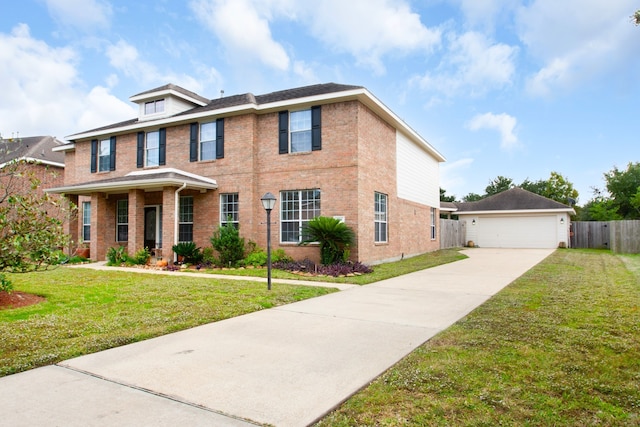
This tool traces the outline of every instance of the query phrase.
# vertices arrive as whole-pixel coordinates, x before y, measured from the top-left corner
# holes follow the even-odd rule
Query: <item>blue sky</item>
[[[365,86],[448,159],[441,166],[441,187],[460,198],[471,192],[482,194],[489,181],[501,174],[519,183],[525,180],[547,179],[553,170],[571,180],[580,194],[579,205],[593,198],[591,187],[604,188],[603,173],[640,160],[640,30],[629,18],[640,5],[637,1],[567,0],[316,0],[157,0],[153,1],[79,0],[23,0],[2,3],[0,7],[0,132],[5,138],[18,131],[21,136],[49,135],[64,136],[137,116],[129,96],[172,82],[208,98],[250,92],[258,94],[316,83],[332,82]]]

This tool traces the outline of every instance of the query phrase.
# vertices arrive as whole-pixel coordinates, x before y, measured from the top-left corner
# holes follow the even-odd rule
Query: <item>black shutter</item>
[[[221,118],[216,120],[216,159],[224,158],[224,120],[225,119]]]
[[[166,128],[161,128],[159,131],[159,165],[165,165],[166,163]]]
[[[116,138],[117,137],[113,136],[110,139],[110,171],[115,171],[116,167]]]
[[[190,162],[194,162],[198,160],[198,139],[199,123],[191,123],[190,128]]]
[[[280,111],[279,114],[279,154],[284,154],[288,153],[289,142],[288,127],[289,116],[288,115],[288,111]]]
[[[315,151],[321,150],[321,106],[316,106],[311,108],[312,138],[312,150]]]
[[[96,173],[97,169],[97,149],[98,143],[97,139],[93,139],[95,140],[91,140],[91,151],[90,172],[92,173]]]
[[[142,168],[144,164],[144,159],[145,137],[145,133],[143,132],[138,132],[137,137],[137,168]]]

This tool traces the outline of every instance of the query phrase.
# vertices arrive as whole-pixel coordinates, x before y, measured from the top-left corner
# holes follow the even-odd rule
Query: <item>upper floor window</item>
[[[311,109],[307,110],[290,112],[290,152],[294,153],[297,152],[307,152],[311,151]]]
[[[200,160],[211,160],[224,158],[224,119],[221,118],[211,122],[201,123],[192,123],[190,131],[190,161],[193,162]]]
[[[303,227],[312,219],[320,215],[321,201],[321,191],[317,189],[310,190],[290,191],[282,191],[281,193],[281,242],[290,242],[299,243],[307,238],[303,234]]]
[[[208,123],[202,123],[200,126],[200,160],[210,160],[216,158],[216,122],[210,122]]]
[[[137,168],[165,165],[166,161],[166,129],[162,128],[156,131],[144,132],[138,132],[137,139]]]
[[[237,229],[239,225],[238,193],[229,193],[227,194],[221,194],[220,199],[220,224],[222,225],[233,224]]]
[[[387,208],[388,195],[376,192],[374,199],[374,241],[377,243],[386,243],[388,240],[388,231]]]
[[[165,100],[163,99],[158,99],[160,100],[150,101],[145,103],[145,115],[147,115],[159,113],[164,112],[165,106]]]
[[[95,139],[91,141],[91,173],[109,171],[115,170],[116,139],[115,137],[109,137],[111,138],[100,140]]]
[[[321,106],[315,106],[310,109],[290,112],[286,111],[279,112],[279,154],[302,152],[307,152],[321,150]]]
[[[99,166],[98,171],[108,171],[110,166],[110,139],[104,139],[99,142],[99,159],[98,164]]]
[[[156,131],[146,133],[145,159],[145,166],[159,166],[159,133],[160,132]]]

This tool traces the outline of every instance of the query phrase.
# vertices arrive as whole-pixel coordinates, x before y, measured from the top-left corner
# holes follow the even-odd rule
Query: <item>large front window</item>
[[[100,172],[105,171],[110,171],[110,163],[111,143],[110,139],[104,139],[99,142],[99,158],[98,156],[99,170]]]
[[[388,240],[388,233],[387,210],[387,200],[388,198],[386,194],[379,193],[375,192],[374,209],[374,222],[375,234],[374,238],[376,243],[386,243]]]
[[[313,190],[287,191],[281,191],[281,242],[291,242],[298,243],[306,239],[302,232],[304,226],[312,219],[320,215],[321,201],[321,192],[318,188]]]
[[[220,224],[224,226],[224,225],[231,224],[238,228],[239,224],[238,197],[238,193],[230,193],[228,194],[221,194],[220,199]]]
[[[211,160],[216,158],[216,139],[217,135],[216,128],[216,121],[208,123],[202,123],[200,126],[200,160]]]
[[[180,197],[179,220],[179,234],[178,238],[179,242],[189,242],[193,241],[193,218],[194,214],[193,197],[191,196],[184,196]]]
[[[149,167],[152,166],[158,166],[159,164],[160,142],[159,133],[160,132],[156,131],[146,133],[146,161],[145,166]]]
[[[83,202],[82,207],[83,228],[82,233],[82,237],[83,241],[87,242],[91,240],[91,202]]]
[[[116,227],[117,230],[116,241],[120,242],[124,242],[128,241],[128,200],[124,199],[117,201]]]
[[[310,152],[312,149],[312,118],[311,109],[307,110],[291,112],[290,117],[290,153],[299,152]]]

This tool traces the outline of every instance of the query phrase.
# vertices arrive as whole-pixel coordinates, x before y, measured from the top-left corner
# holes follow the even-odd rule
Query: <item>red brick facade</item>
[[[264,248],[266,244],[266,214],[259,200],[267,192],[273,193],[279,201],[271,216],[273,249],[282,248],[295,259],[309,258],[319,260],[319,252],[316,246],[303,247],[293,243],[280,243],[280,191],[319,189],[321,193],[321,216],[343,216],[347,225],[356,232],[357,243],[351,251],[351,260],[373,263],[439,249],[439,240],[430,239],[430,207],[398,198],[396,179],[396,128],[357,99],[334,102],[325,100],[321,105],[321,150],[301,153],[278,154],[278,111],[250,112],[226,116],[213,114],[200,122],[224,117],[224,159],[191,162],[189,155],[190,123],[166,124],[166,164],[155,169],[171,168],[215,180],[218,186],[216,190],[196,190],[187,188],[177,193],[178,186],[170,186],[151,190],[131,189],[122,192],[111,189],[81,195],[78,201],[91,200],[91,259],[104,259],[108,247],[125,244],[130,254],[144,247],[144,208],[153,205],[162,205],[162,256],[172,259],[171,247],[175,242],[175,197],[193,196],[193,240],[199,247],[210,246],[210,237],[220,224],[220,194],[238,193],[240,235]],[[68,187],[94,181],[122,177],[131,172],[143,170],[136,167],[137,128],[133,131],[112,133],[107,130],[98,139],[116,136],[116,166],[114,171],[90,173],[92,137],[75,140],[75,151],[67,151],[65,160],[67,167],[64,185]],[[388,243],[374,244],[374,196],[376,192],[388,195]],[[128,242],[116,242],[116,203],[123,198],[128,200]],[[82,235],[82,217],[80,212],[75,234]],[[157,130],[160,126],[150,122],[145,131]]]

